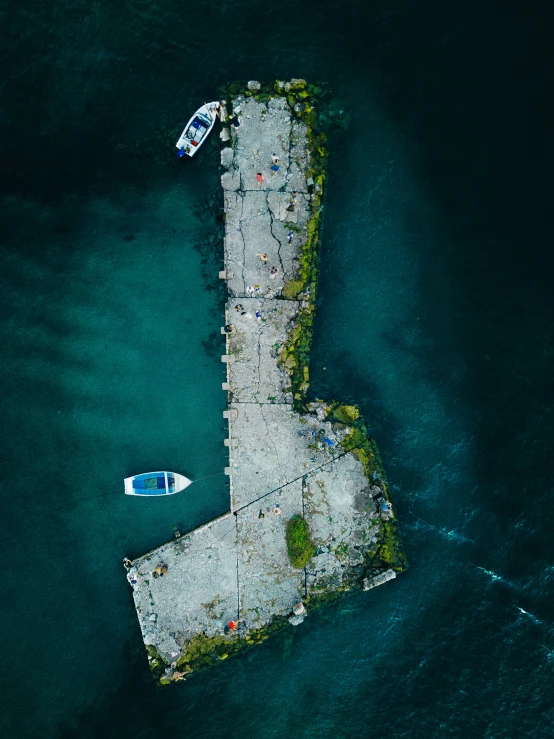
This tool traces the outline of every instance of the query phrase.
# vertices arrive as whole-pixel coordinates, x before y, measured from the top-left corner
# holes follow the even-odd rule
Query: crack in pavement
[[[238,513],[243,510],[274,493],[294,483],[303,478],[313,474],[318,471],[351,453],[352,450],[342,452],[326,462],[308,471],[304,472],[300,475],[292,480],[285,483],[260,496],[252,501],[241,506],[232,512],[236,517]]]
[[[265,425],[268,438],[271,442],[273,446],[277,460],[279,468],[281,467],[281,464],[279,456],[276,445],[269,431],[268,423],[263,411],[263,405],[260,405],[260,411]]]
[[[242,229],[243,216],[244,208],[244,198],[241,196],[239,196],[241,200],[241,210],[240,215],[238,220],[239,226],[239,232],[241,236],[243,245],[242,271],[241,271],[243,286],[243,294],[246,290],[245,274],[246,260],[246,244],[244,236]]]
[[[280,240],[276,237],[273,231],[273,225],[275,221],[271,207],[269,203],[269,191],[267,191],[267,197],[266,195],[267,205],[267,211],[269,215],[270,221],[270,234],[274,240],[277,244],[277,250],[278,258],[282,273],[283,277],[283,281],[285,281],[285,272],[284,265],[281,254],[281,244]]]

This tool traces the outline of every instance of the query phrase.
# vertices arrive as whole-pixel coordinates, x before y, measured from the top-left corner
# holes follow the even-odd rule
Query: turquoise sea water
[[[84,4],[66,0],[51,9],[7,3],[0,149],[2,410],[0,538],[4,552],[1,627],[2,736],[17,737],[288,737],[551,737],[554,652],[552,589],[552,368],[551,230],[543,174],[552,156],[544,98],[552,70],[541,12],[516,15],[501,5],[469,3],[305,3],[283,8],[249,1],[186,7],[174,3]],[[173,143],[191,111],[225,80],[295,76],[328,81],[352,122],[349,132],[333,139],[311,377],[314,394],[359,402],[374,431],[387,469],[411,568],[392,584],[347,599],[239,658],[162,692],[151,682],[122,562],[172,537],[173,527],[191,528],[226,510],[228,495],[224,476],[209,478],[167,501],[130,501],[121,494],[123,476],[150,468],[169,468],[199,478],[220,472],[225,464],[218,268],[219,202],[215,137],[192,162],[177,162]]]

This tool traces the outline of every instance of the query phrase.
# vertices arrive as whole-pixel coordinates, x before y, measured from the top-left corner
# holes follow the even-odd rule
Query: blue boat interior
[[[207,127],[208,129],[208,124],[202,119],[197,116],[192,122],[192,126],[197,129],[202,128],[206,129]]]
[[[163,494],[161,491],[165,492],[166,485],[165,482],[165,475],[158,473],[150,474],[137,475],[133,480],[133,489],[142,494],[146,495],[150,494],[155,495]],[[168,485],[168,492],[171,493],[174,489],[174,479],[172,475],[168,475],[167,479]]]

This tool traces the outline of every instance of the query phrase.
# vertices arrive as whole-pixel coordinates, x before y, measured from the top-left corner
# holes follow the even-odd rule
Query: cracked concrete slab
[[[298,121],[291,123],[285,99],[273,100],[266,106],[251,98],[240,102],[242,123],[233,136],[233,149],[225,149],[225,166],[230,170],[222,175],[222,182],[225,192],[225,248],[226,268],[234,276],[228,279],[228,288],[233,296],[249,296],[248,288],[256,288],[259,295],[269,297],[278,296],[286,281],[296,279],[300,249],[306,238],[306,225],[310,216],[310,195],[307,190],[305,172],[309,162],[306,126]],[[271,170],[273,154],[279,157],[279,171],[274,175]],[[257,182],[256,173],[261,173],[263,181]],[[267,261],[261,261],[259,254],[267,255]],[[276,270],[272,276],[271,267]]]
[[[342,452],[340,445],[340,433],[335,432],[330,423],[321,422],[312,416],[302,417],[289,405],[283,404],[231,403],[230,435],[239,442],[230,449],[230,464],[233,479],[232,498],[232,509],[236,510],[251,503],[269,492],[294,481],[316,468],[327,463]],[[323,435],[335,444],[331,447],[318,439]],[[320,435],[320,429],[325,431]]]
[[[308,592],[317,592],[340,586],[349,579],[353,568],[363,563],[365,553],[375,544],[379,530],[378,513],[363,466],[351,453],[337,459],[303,480],[304,513],[317,548],[317,553],[307,569],[307,580]]]
[[[284,98],[273,98],[267,103],[261,103],[253,98],[243,98],[234,107],[240,106],[241,126],[233,133],[238,168],[240,175],[240,190],[257,190],[262,187],[266,190],[279,190],[286,187],[290,179],[290,139],[292,127],[292,115]],[[273,155],[279,157],[279,171],[274,174],[271,169],[273,162]],[[261,173],[264,179],[261,187],[256,178],[256,173]]]
[[[291,404],[290,379],[287,373],[280,368],[277,362],[278,354],[286,340],[290,323],[298,314],[298,303],[294,301],[253,299],[247,301],[240,299],[229,300],[226,316],[226,323],[234,328],[228,336],[228,352],[235,361],[229,365],[228,377],[232,401],[239,403],[257,402],[262,403],[274,402]]]
[[[134,599],[145,646],[153,645],[166,662],[171,663],[181,654],[183,647],[199,633],[211,636],[220,635],[229,619],[236,617],[238,601],[236,527],[235,517],[229,513],[175,541],[169,543],[134,561],[128,577],[133,587]],[[162,576],[154,576],[155,568],[162,564],[167,566],[167,572]]]
[[[290,564],[285,541],[285,525],[292,515],[302,512],[302,483],[301,479],[237,513],[237,531],[239,552],[239,580],[240,614],[253,628],[258,628],[269,622],[275,614],[286,614],[292,611],[293,606],[305,596],[304,571],[293,568]],[[277,503],[279,513],[275,513]]]

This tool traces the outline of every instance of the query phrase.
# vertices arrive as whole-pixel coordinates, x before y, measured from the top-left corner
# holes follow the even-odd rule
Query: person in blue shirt
[[[276,154],[272,154],[272,167],[271,165],[272,174],[275,175],[279,170],[279,158]]]

